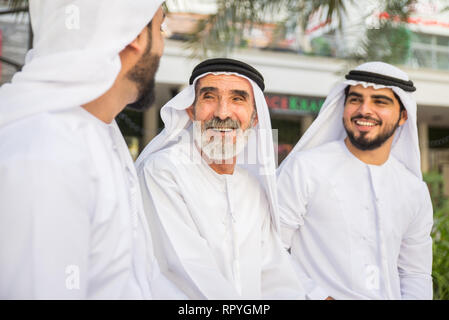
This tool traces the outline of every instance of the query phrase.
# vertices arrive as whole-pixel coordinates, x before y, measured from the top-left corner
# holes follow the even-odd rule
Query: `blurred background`
[[[449,299],[449,141],[449,0],[263,0],[167,0],[166,5],[166,46],[156,78],[157,99],[151,109],[143,113],[125,110],[118,116],[117,121],[126,139],[132,155],[135,159],[145,145],[164,128],[159,115],[160,108],[186,86],[193,67],[203,59],[224,56],[245,61],[260,71],[265,78],[266,88],[265,93],[270,111],[273,129],[278,129],[277,151],[280,164],[315,118],[331,88],[353,67],[365,61],[383,61],[396,65],[408,73],[417,88],[415,95],[418,103],[418,123],[422,169],[431,192],[435,212],[434,241],[434,285],[435,299]],[[0,85],[10,81],[14,73],[22,68],[26,52],[32,47],[33,36],[29,21],[27,0],[0,0]]]

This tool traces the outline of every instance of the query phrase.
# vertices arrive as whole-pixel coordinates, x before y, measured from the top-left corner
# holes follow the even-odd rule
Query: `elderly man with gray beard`
[[[189,86],[170,101],[162,108],[161,113],[166,128],[145,149],[136,164],[144,199],[144,206],[152,232],[156,255],[163,273],[176,284],[191,299],[304,299],[304,292],[277,234],[278,222],[275,180],[275,163],[269,113],[263,94],[264,82],[262,75],[252,67],[242,62],[229,59],[211,59],[200,63],[193,71]]]

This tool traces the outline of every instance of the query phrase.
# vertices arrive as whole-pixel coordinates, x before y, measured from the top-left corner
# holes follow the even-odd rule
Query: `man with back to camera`
[[[161,0],[135,0],[131,2],[122,0],[82,0],[78,1],[58,0],[30,0],[30,13],[34,36],[33,50],[29,51],[24,69],[15,75],[11,83],[0,87],[0,299],[140,299],[177,297],[177,290],[161,276],[153,254],[151,239],[143,211],[139,187],[132,159],[114,118],[128,105],[138,109],[149,106],[153,99],[154,78],[164,46],[161,28],[164,17]]]

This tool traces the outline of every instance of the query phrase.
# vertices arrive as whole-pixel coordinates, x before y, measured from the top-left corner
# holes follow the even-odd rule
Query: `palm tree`
[[[410,52],[410,46],[412,33],[406,26],[408,18],[412,12],[417,0],[397,0],[395,1],[385,1],[385,5],[383,11],[383,18],[378,21],[379,25],[375,28],[366,30],[366,36],[361,40],[360,51],[351,57],[357,60],[383,61],[394,64],[402,64],[408,59]]]
[[[340,30],[346,16],[348,6],[355,4],[356,0],[216,0],[217,12],[200,21],[194,34],[192,34],[188,42],[188,47],[193,49],[194,55],[204,57],[216,55],[226,55],[230,53],[244,41],[244,35],[245,31],[251,30],[254,26],[268,21],[277,23],[275,41],[282,38],[289,31],[296,30],[296,35],[301,51],[306,52],[310,50],[305,42],[301,41],[305,38],[304,33],[310,18],[321,13],[323,21],[334,22]],[[380,27],[372,30],[367,30],[365,35],[362,39],[357,51],[348,54],[347,58],[352,58],[356,60],[364,60],[379,59],[387,62],[399,63],[405,60],[408,54],[410,34],[404,26],[408,18],[413,11],[413,6],[418,0],[378,0],[376,10],[388,13],[393,19],[384,19],[379,22]],[[382,43],[392,50],[370,50],[375,43]],[[355,31],[366,30],[365,26],[361,26]],[[172,8],[176,8],[176,0],[172,0]],[[366,17],[371,16],[374,12],[366,12]]]
[[[6,3],[9,8],[9,9],[4,11],[0,11],[0,14],[15,13],[26,11],[28,7],[28,0],[3,0],[3,2],[7,2]]]
[[[215,54],[226,55],[238,46],[243,39],[244,32],[252,29],[253,25],[262,24],[268,21],[277,23],[276,35],[275,40],[279,40],[289,31],[296,30],[297,38],[301,39],[310,17],[318,13],[325,12],[325,20],[336,20],[341,21],[346,11],[346,6],[351,3],[356,2],[355,0],[233,0],[216,0],[217,9],[216,13],[199,22],[196,32],[192,35],[189,41],[190,47],[193,48],[196,55],[207,56],[211,54]],[[176,9],[176,0],[172,6]]]
[[[189,37],[188,47],[193,49],[193,55],[204,57],[212,55],[226,55],[230,53],[244,41],[244,32],[252,29],[254,25],[261,24],[268,21],[277,23],[274,41],[282,39],[286,33],[295,30],[302,51],[308,51],[307,44],[303,42],[304,32],[311,17],[317,14],[323,15],[324,21],[335,22],[340,26],[345,17],[349,5],[358,2],[354,0],[216,0],[217,12],[198,22],[197,31]],[[349,58],[360,60],[374,59],[394,63],[399,63],[408,57],[410,34],[404,26],[407,19],[411,13],[417,0],[378,0],[379,7],[392,16],[400,19],[385,19],[379,23],[381,27],[366,31],[366,36],[362,38],[358,51],[349,54]],[[27,8],[28,0],[5,0],[10,7],[10,11],[22,11]],[[375,43],[382,45],[386,50],[370,50]],[[176,8],[178,0],[172,0],[171,5]],[[32,34],[30,29],[30,48],[32,41]],[[373,12],[366,12],[367,17]]]
[[[0,10],[0,15],[15,14],[26,12],[28,12],[28,0],[10,0],[6,1],[9,9],[4,10]],[[0,55],[0,63],[4,63],[9,65],[13,67],[17,70],[21,70],[22,66],[22,64]],[[29,38],[28,47],[31,48],[32,46],[32,34],[31,23],[29,26]]]

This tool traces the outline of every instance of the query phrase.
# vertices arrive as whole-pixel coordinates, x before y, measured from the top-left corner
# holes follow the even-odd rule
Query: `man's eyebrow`
[[[372,95],[371,98],[376,99],[384,99],[390,101],[392,103],[394,103],[393,99],[387,96],[383,95]]]
[[[232,93],[236,95],[240,95],[246,98],[250,97],[249,96],[249,93],[247,91],[243,90],[233,89],[235,90],[231,90],[231,94]]]
[[[203,87],[199,90],[199,94],[201,94],[205,92],[218,92],[218,88],[214,87]]]
[[[363,95],[356,92],[349,92],[348,95],[348,97],[353,96],[362,98],[363,96]]]

